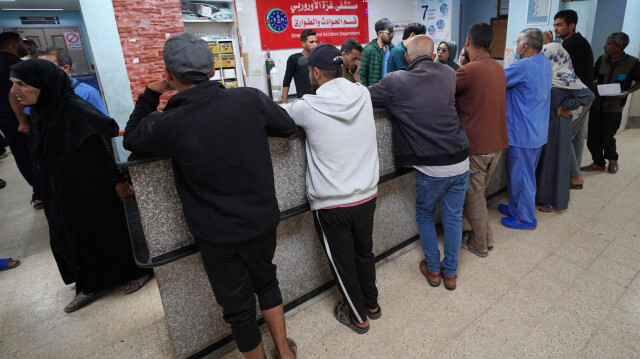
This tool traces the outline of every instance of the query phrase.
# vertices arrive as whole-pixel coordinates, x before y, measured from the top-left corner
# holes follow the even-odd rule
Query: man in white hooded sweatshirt
[[[328,44],[320,44],[313,49],[308,56],[300,59],[299,64],[308,65],[311,84],[314,94],[307,94],[297,101],[283,106],[298,126],[302,127],[306,134],[307,173],[306,178],[307,192],[314,218],[315,226],[328,258],[330,266],[343,300],[334,304],[334,315],[337,320],[359,334],[365,334],[369,329],[368,318],[377,319],[382,314],[377,301],[378,293],[375,281],[375,261],[372,242],[373,222],[379,176],[379,166],[374,118],[370,95],[366,87],[342,78],[342,57],[339,50]]]

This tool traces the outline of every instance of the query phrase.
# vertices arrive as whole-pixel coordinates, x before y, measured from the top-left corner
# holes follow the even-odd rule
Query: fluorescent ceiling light
[[[0,10],[9,11],[63,11],[63,9],[62,8],[56,9],[49,8],[43,9],[23,8],[25,9],[19,8],[4,8]],[[1,1],[6,1],[4,0],[0,0]]]

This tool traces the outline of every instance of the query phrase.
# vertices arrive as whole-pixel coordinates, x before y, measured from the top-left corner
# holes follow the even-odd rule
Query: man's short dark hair
[[[68,50],[58,47],[52,46],[46,46],[48,47],[38,48],[37,53],[38,57],[52,55],[56,57],[56,61],[60,67],[66,65],[72,66],[73,60],[69,54]]]
[[[565,21],[567,25],[574,24],[578,25],[577,24],[578,20],[578,14],[573,10],[561,10],[554,16],[554,20],[559,18],[564,20]]]
[[[426,28],[423,24],[417,23],[409,23],[405,29],[404,30],[402,39],[405,40],[409,38],[412,32],[416,35],[419,35],[426,34]]]
[[[336,79],[342,77],[343,73],[342,67],[334,70],[330,70],[322,69],[318,68],[322,73],[325,78],[327,78],[327,80],[331,80]],[[315,67],[316,69],[316,66],[309,64],[310,70],[311,72]]]
[[[9,47],[12,42],[19,42],[21,38],[20,34],[19,34],[15,32],[3,32],[1,33],[0,34],[0,49],[5,49]]]
[[[356,50],[360,52],[363,52],[363,48],[362,46],[356,39],[352,38],[348,38],[342,45],[341,50],[341,52],[346,52],[344,53],[349,54],[352,50]]]
[[[301,40],[302,42],[306,42],[307,38],[310,36],[317,36],[315,31],[310,29],[306,29],[302,31],[301,36]]]
[[[477,23],[470,26],[467,32],[467,37],[470,41],[473,46],[477,48],[483,48],[489,50],[494,35],[490,25],[486,23]]]
[[[612,39],[616,44],[618,46],[623,50],[628,46],[629,42],[630,42],[629,37],[626,33],[622,32],[616,32],[611,34],[606,38],[608,39]]]

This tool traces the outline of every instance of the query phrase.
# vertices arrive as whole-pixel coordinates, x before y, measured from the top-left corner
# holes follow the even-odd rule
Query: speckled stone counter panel
[[[377,140],[380,174],[382,175],[393,172],[396,170],[393,156],[392,135],[392,127],[388,112],[375,112],[374,117],[376,122]]]
[[[175,187],[171,160],[163,160],[130,167],[130,171],[135,190],[143,228],[149,249],[150,256],[154,257],[185,246],[194,242],[193,238],[187,228],[182,206]],[[273,165],[276,193],[280,211],[307,204],[305,177],[306,173],[305,136],[303,131],[299,129],[294,136],[287,138],[269,138]],[[376,113],[376,123],[378,147],[380,163],[380,176],[395,171],[391,146],[391,122],[380,113]]]
[[[193,237],[189,231],[184,217],[182,204],[178,196],[175,185],[171,160],[167,159],[129,168],[133,184],[140,214],[140,218],[151,257],[156,256],[187,245],[194,242]]]
[[[293,137],[285,138],[271,138],[269,139],[274,175],[274,183],[280,211],[296,207],[307,203],[306,192],[306,183],[305,178],[307,162],[305,152],[305,136],[302,130],[298,129]]]
[[[231,333],[230,328],[223,320],[221,309],[216,303],[199,255],[195,254],[166,265],[154,268],[156,275],[176,358],[185,358],[225,337]],[[277,233],[277,249],[273,260],[277,267],[277,273],[284,302],[289,303],[332,280],[326,256],[314,228],[312,214],[308,211],[304,213],[280,222]],[[414,207],[415,197],[413,174],[408,174],[380,185],[374,222],[374,253],[379,254],[414,236],[417,232]]]

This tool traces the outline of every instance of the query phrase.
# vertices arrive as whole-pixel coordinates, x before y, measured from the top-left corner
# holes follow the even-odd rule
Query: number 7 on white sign
[[[427,5],[423,5],[422,8],[424,8],[423,19],[424,20],[425,20],[427,11],[429,6]]]

